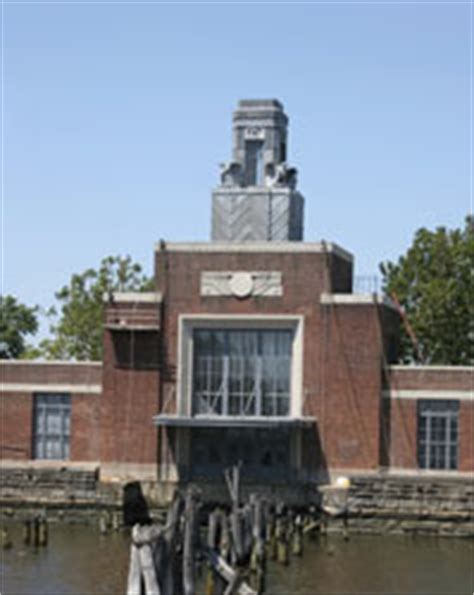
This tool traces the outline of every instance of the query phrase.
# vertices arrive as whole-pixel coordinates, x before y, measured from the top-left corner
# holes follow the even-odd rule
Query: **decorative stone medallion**
[[[242,299],[252,296],[273,296],[275,297],[283,295],[282,279],[282,273],[278,271],[205,271],[201,273],[200,296],[233,296]]]
[[[243,298],[248,297],[252,292],[254,284],[251,273],[245,272],[237,272],[232,275],[229,281],[229,286],[231,291],[236,297]]]

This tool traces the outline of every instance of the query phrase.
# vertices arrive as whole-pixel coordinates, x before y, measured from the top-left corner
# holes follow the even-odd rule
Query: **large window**
[[[443,469],[452,470],[457,469],[458,449],[458,424],[459,402],[454,400],[418,400],[418,464],[421,469]]]
[[[200,329],[194,331],[193,404],[193,414],[204,414],[254,416],[288,416],[290,411],[290,380],[292,341],[293,333],[289,330],[228,330]]]
[[[68,459],[70,448],[70,426],[71,404],[70,395],[62,394],[36,394],[34,404],[34,457],[38,459]]]

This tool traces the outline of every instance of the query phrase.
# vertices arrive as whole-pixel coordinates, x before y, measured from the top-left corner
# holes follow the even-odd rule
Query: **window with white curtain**
[[[459,400],[420,399],[418,403],[418,464],[421,469],[435,469],[456,470],[458,465],[458,432]]]
[[[193,413],[238,416],[288,416],[290,411],[291,362],[293,331],[284,329],[269,330],[247,329],[202,329],[194,330],[193,338],[194,350],[192,393]]]
[[[70,429],[71,407],[71,397],[67,394],[36,394],[34,398],[34,458],[39,459],[68,459],[70,454]]]

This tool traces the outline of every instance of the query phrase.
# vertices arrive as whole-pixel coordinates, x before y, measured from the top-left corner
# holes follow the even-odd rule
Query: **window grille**
[[[62,394],[36,394],[34,400],[34,458],[41,459],[68,459],[70,452],[70,430],[71,400],[70,395]]]
[[[290,407],[290,381],[292,338],[292,330],[223,330],[201,329],[194,331],[193,413],[198,414],[253,416],[288,416]]]
[[[418,466],[423,469],[440,469],[453,470],[457,469],[458,451],[458,428],[459,402],[455,400],[424,400],[418,400]]]

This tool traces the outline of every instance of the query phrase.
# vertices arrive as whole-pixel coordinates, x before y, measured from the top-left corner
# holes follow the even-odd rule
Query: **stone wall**
[[[472,476],[461,477],[407,476],[378,475],[353,477],[350,493],[350,529],[355,532],[429,534],[447,536],[466,536],[474,537],[474,480]]]
[[[457,537],[474,537],[474,481],[472,476],[416,476],[372,474],[351,477],[349,529],[351,533],[393,533],[426,534]],[[90,468],[35,468],[18,466],[0,469],[0,503],[4,516],[20,520],[45,511],[49,519],[70,522],[96,523],[100,514],[106,510],[121,515],[123,498],[123,483],[101,483],[98,479],[98,469]],[[156,517],[172,497],[173,485],[161,482],[141,482],[140,488],[149,505],[152,516]],[[291,505],[307,505],[317,500],[317,489],[315,485],[308,485],[295,489],[286,484],[277,494]],[[226,500],[227,494],[223,484],[216,489],[202,489],[203,497],[209,501]],[[342,521],[330,519],[328,528],[329,532],[342,530]],[[248,485],[243,481],[243,495],[262,488]],[[294,499],[299,493],[299,501]]]

